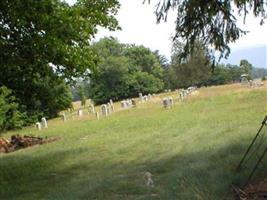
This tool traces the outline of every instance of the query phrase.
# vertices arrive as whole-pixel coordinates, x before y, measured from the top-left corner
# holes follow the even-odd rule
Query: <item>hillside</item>
[[[252,165],[247,165],[246,169],[236,174],[235,169],[252,138],[253,138],[263,118],[267,113],[267,81],[263,87],[251,88],[239,84],[202,88],[190,96],[183,103],[177,100],[178,92],[160,94],[149,101],[144,103],[138,103],[136,108],[122,110],[119,103],[114,104],[116,112],[106,118],[97,119],[92,115],[86,115],[81,118],[75,117],[64,122],[59,119],[48,121],[48,129],[38,131],[33,127],[24,128],[23,130],[7,132],[0,137],[8,137],[14,134],[29,134],[52,137],[60,137],[61,139],[52,143],[20,150],[9,154],[0,154],[0,199],[11,200],[34,200],[39,199],[52,200],[97,199],[101,200],[130,199],[178,199],[187,200],[198,199],[202,200],[231,199],[232,195],[232,183],[241,184],[245,182]],[[165,96],[173,96],[176,104],[170,109],[164,109],[161,104],[161,99]],[[151,172],[155,187],[149,187],[144,184],[143,176],[146,171]],[[261,177],[265,170],[258,170],[255,176],[255,180]]]

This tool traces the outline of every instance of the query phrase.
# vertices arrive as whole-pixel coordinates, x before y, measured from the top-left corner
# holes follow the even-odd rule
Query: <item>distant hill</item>
[[[253,66],[254,67],[259,68],[263,68],[267,69],[267,45],[261,45],[263,46],[250,47],[239,49],[232,49],[231,53],[226,61],[225,59],[221,60],[222,63],[227,64],[227,63],[232,64],[239,65],[240,61],[240,60],[245,59],[249,61]]]

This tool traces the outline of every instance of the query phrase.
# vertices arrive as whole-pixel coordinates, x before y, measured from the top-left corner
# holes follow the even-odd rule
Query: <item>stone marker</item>
[[[37,129],[39,130],[43,129],[41,128],[41,124],[42,123],[38,122],[35,124]]]
[[[139,98],[142,102],[143,101],[143,97],[142,93],[139,93]]]
[[[115,111],[114,106],[114,104],[111,104],[110,106],[111,112],[114,112]]]
[[[66,114],[64,112],[61,116],[62,121],[65,122],[66,120]]]
[[[96,112],[96,117],[99,121],[100,115],[99,117],[99,112]]]
[[[107,103],[107,111],[108,115],[112,112],[111,109],[111,104],[109,103]]]
[[[173,98],[172,97],[168,97],[169,105],[172,106],[173,104]]]
[[[111,98],[109,102],[112,106],[114,104],[112,99]]]
[[[144,101],[148,101],[148,96],[146,95],[142,98],[144,98]]]
[[[122,102],[121,100],[121,107],[123,108],[127,108],[127,103],[124,99]]]
[[[164,108],[168,108],[169,106],[169,99],[165,97],[164,99],[163,97],[163,104]]]
[[[78,112],[78,117],[82,117],[83,115],[83,110],[79,109]]]
[[[44,128],[48,128],[46,118],[44,116],[41,120],[42,126]]]
[[[107,117],[108,115],[107,105],[105,104],[104,103],[101,107],[102,115],[103,116]]]
[[[95,108],[93,104],[90,104],[89,107],[89,111],[91,114],[95,114]]]

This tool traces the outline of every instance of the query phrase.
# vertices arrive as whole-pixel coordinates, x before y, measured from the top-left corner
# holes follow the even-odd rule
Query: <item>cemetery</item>
[[[229,198],[236,196],[243,197],[254,194],[260,195],[259,188],[266,188],[265,180],[261,179],[263,171],[261,165],[255,172],[250,183],[246,184],[247,176],[257,161],[249,161],[238,174],[235,170],[258,127],[263,116],[267,113],[266,106],[259,108],[258,104],[267,101],[267,83],[260,87],[245,86],[239,83],[230,85],[202,88],[193,87],[151,95],[145,94],[132,99],[127,99],[117,102],[110,100],[105,104],[94,106],[92,101],[83,108],[76,102],[74,109],[62,112],[59,118],[47,120],[43,117],[38,126],[25,128],[21,130],[9,132],[1,136],[1,152],[6,152],[5,144],[12,153],[0,153],[0,171],[1,191],[10,191],[12,182],[12,195],[8,192],[0,192],[1,196],[5,199],[32,199],[31,189],[35,191],[36,196],[41,196],[45,198],[62,196],[58,199],[143,199],[157,198],[170,199],[194,199],[196,194],[201,199],[221,199],[225,196]],[[13,170],[20,171],[20,177],[27,180],[22,182],[20,178],[15,180],[8,175]],[[40,185],[53,180],[53,186],[45,184],[45,192],[38,189]],[[262,134],[267,133],[264,125]],[[36,145],[36,148],[22,148]],[[250,109],[248,114],[243,108]],[[44,178],[36,179],[37,175]],[[253,157],[259,158],[261,151],[258,155]],[[16,159],[22,160],[17,164]],[[11,140],[3,139],[11,137]]]
[[[209,1],[149,0],[132,1],[114,0],[47,0],[43,1],[29,0],[2,0],[0,4],[0,187],[0,200],[262,200],[267,199],[267,72],[266,53],[267,47],[263,40],[266,36],[267,2],[256,0]]]

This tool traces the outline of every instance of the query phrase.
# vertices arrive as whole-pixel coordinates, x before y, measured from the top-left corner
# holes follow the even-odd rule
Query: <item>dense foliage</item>
[[[101,26],[113,30],[118,28],[118,23],[114,17],[119,7],[118,0],[101,1],[93,0],[79,0],[72,6],[60,0],[44,0],[40,1],[30,0],[4,0],[0,2],[0,69],[0,86],[5,86],[13,91],[22,112],[25,112],[27,116],[35,120],[42,115],[49,117],[55,116],[58,111],[71,106],[71,96],[66,83],[71,81],[76,77],[88,76],[89,69],[94,70],[98,59],[91,47],[90,42],[92,38],[97,31],[97,26]]]
[[[0,131],[7,130],[13,128],[18,128],[24,125],[24,114],[19,111],[19,106],[17,102],[16,103],[16,98],[12,95],[12,91],[8,89],[5,87],[0,87]]]
[[[142,46],[120,44],[115,38],[105,38],[94,44],[94,48],[100,56],[100,60],[97,73],[92,75],[90,89],[90,97],[97,103],[104,103],[110,99],[117,100],[129,97],[137,96],[139,92],[146,94],[158,92],[163,89],[163,80],[162,82],[163,71],[158,58],[154,52],[149,49]]]

